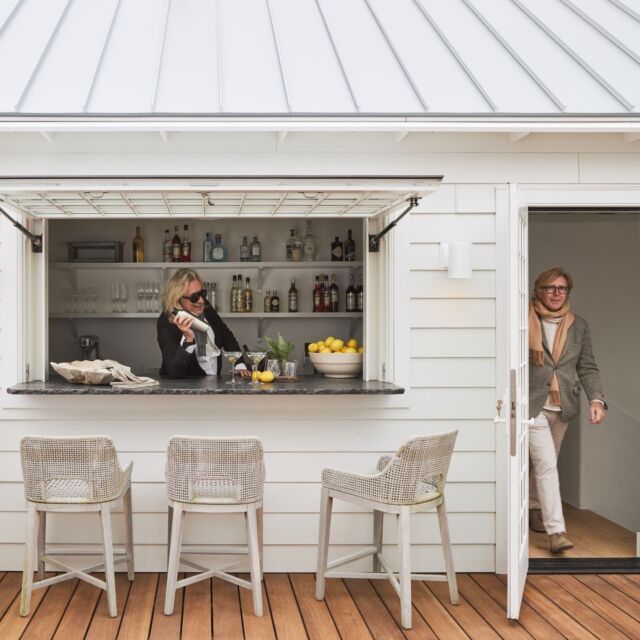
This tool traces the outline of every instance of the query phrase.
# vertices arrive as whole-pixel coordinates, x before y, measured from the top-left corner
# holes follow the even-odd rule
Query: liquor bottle
[[[293,313],[298,312],[298,292],[295,285],[295,278],[292,278],[290,288],[288,292],[288,312]]]
[[[252,262],[261,262],[261,245],[258,240],[257,236],[254,236],[250,247],[251,251],[250,258]]]
[[[188,225],[184,224],[184,235],[182,239],[181,256],[181,262],[191,262],[191,243],[188,236]]]
[[[280,311],[280,303],[278,294],[277,290],[274,290],[272,295],[271,297],[270,304],[271,312],[276,313]]]
[[[271,291],[267,290],[264,297],[263,308],[263,309],[265,313],[270,313],[271,311]]]
[[[230,312],[234,313],[237,312],[237,306],[236,308],[237,298],[237,279],[235,275],[233,275],[232,286],[230,293]]]
[[[174,235],[172,239],[172,262],[180,262],[182,254],[181,244],[181,240],[178,231],[178,225],[175,225],[174,230]]]
[[[358,284],[356,288],[356,310],[359,312],[363,312],[364,306],[364,298],[363,277],[359,275],[358,280]]]
[[[313,290],[313,312],[319,312],[321,307],[321,293],[320,280],[319,275],[315,275],[315,286]]]
[[[237,277],[236,294],[236,302],[235,304],[236,308],[236,312],[243,312],[244,310],[243,292],[242,279],[242,275],[238,273]]]
[[[247,240],[247,236],[243,236],[243,241],[240,247],[240,262],[249,262],[251,257],[251,249],[249,245]]]
[[[303,257],[303,244],[297,234],[297,232],[294,228],[294,233],[291,248],[291,260],[295,262],[301,261]]]
[[[329,283],[329,279],[328,275],[325,275],[323,285],[323,312],[331,312],[331,292]]]
[[[140,263],[144,262],[144,246],[143,239],[140,232],[140,226],[137,226],[135,236],[133,240],[133,263]]]
[[[216,311],[218,310],[217,305],[217,293],[216,282],[212,282],[214,283],[210,283],[210,287],[208,290],[208,301],[211,307]]]
[[[244,289],[242,292],[242,298],[243,306],[242,311],[249,313],[253,312],[253,292],[251,288],[250,282],[250,278],[247,276]]]
[[[349,275],[349,285],[346,291],[346,312],[356,312],[357,308],[357,298],[356,291],[353,280],[353,275]]]
[[[336,283],[336,277],[334,272],[331,276],[330,297],[330,312],[339,312],[339,289]]]
[[[335,240],[331,244],[331,261],[343,261],[343,243],[340,241],[338,236],[335,236]]]
[[[303,240],[303,257],[304,261],[314,261],[316,252],[316,242],[314,237],[311,231],[311,224],[310,220],[306,220],[306,234]]]
[[[169,229],[165,229],[165,237],[163,243],[163,262],[172,262],[172,244]]]
[[[285,248],[285,257],[286,261],[292,261],[292,249],[294,241],[295,233],[295,229],[290,229],[290,237],[286,239]]]
[[[344,257],[345,261],[355,261],[356,257],[356,245],[355,241],[352,237],[352,231],[350,228],[348,231],[348,237],[344,247]]]
[[[203,241],[203,255],[202,262],[211,262],[212,260],[211,252],[213,245],[212,237],[210,232],[207,232],[204,240]]]
[[[211,262],[223,262],[227,261],[227,251],[226,247],[222,242],[222,238],[221,234],[215,234],[214,242],[212,246],[211,253]]]

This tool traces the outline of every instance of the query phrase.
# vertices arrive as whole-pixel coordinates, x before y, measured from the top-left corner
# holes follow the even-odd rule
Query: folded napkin
[[[110,384],[115,387],[126,388],[132,388],[156,386],[159,382],[151,378],[134,375],[129,367],[113,360],[97,360],[95,361],[74,361],[70,363],[50,363],[54,370],[70,382],[85,384]]]
[[[159,385],[159,382],[151,378],[143,376],[137,376],[131,372],[131,368],[114,361],[108,360],[104,362],[106,366],[111,372],[115,380],[109,383],[112,386],[118,388],[138,388],[155,386]]]

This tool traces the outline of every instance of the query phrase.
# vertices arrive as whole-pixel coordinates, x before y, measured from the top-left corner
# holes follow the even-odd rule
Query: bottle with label
[[[230,291],[230,312],[234,313],[237,312],[236,301],[237,303],[237,276],[233,275],[232,283],[232,287]]]
[[[331,292],[329,283],[329,279],[328,275],[324,275],[323,290],[323,312],[331,312]]]
[[[297,289],[295,285],[295,278],[292,278],[290,288],[288,292],[288,312],[293,313],[298,312],[298,293]]]
[[[240,247],[240,262],[249,262],[251,258],[251,249],[249,243],[248,245],[247,236],[243,236],[243,241]]]
[[[182,240],[182,254],[181,262],[191,262],[191,243],[188,236],[188,225],[184,224],[184,234]]]
[[[238,273],[237,277],[236,298],[236,312],[244,312],[243,284],[242,275]]]
[[[253,292],[251,288],[250,282],[250,278],[246,277],[245,287],[242,293],[242,300],[243,306],[242,311],[249,313],[253,312]]]
[[[136,233],[133,240],[133,263],[140,263],[144,262],[144,246],[143,239],[140,232],[140,226],[136,226]]]
[[[172,244],[169,229],[165,229],[165,235],[163,243],[163,262],[172,262]]]
[[[271,311],[271,291],[267,290],[264,297],[263,308],[263,309],[265,313],[270,313]]]
[[[222,242],[222,238],[221,234],[215,234],[214,241],[211,250],[211,262],[227,262],[227,251],[226,247]]]
[[[295,229],[290,229],[290,237],[286,239],[285,248],[285,257],[286,261],[292,261],[292,248],[294,243],[295,235]]]
[[[257,236],[253,236],[253,240],[251,244],[250,251],[250,258],[252,262],[261,262],[261,245],[258,240]]]
[[[315,286],[313,290],[313,312],[319,312],[321,309],[321,290],[320,279],[319,275],[315,275]]]
[[[316,252],[316,242],[311,230],[311,224],[310,220],[306,220],[306,233],[303,240],[303,257],[304,261],[314,261]]]
[[[203,255],[202,262],[211,262],[211,252],[213,244],[211,233],[207,231],[205,238],[203,242]]]
[[[277,290],[274,290],[270,300],[270,306],[271,312],[276,313],[280,311],[280,303],[278,294]]]
[[[355,241],[352,237],[352,231],[350,228],[348,231],[348,237],[344,247],[344,257],[345,261],[355,261],[356,257],[356,245]]]
[[[343,261],[344,256],[343,255],[343,243],[340,241],[338,236],[335,236],[335,240],[331,244],[331,261]]]
[[[182,254],[182,245],[180,237],[178,233],[178,225],[175,225],[174,230],[174,235],[172,239],[172,262],[180,262]]]
[[[212,282],[208,289],[208,301],[211,307],[216,311],[218,310],[217,305],[217,293],[216,282]]]
[[[330,312],[339,312],[339,289],[336,283],[336,278],[335,273],[331,274],[330,299]]]
[[[298,236],[297,232],[295,229],[292,243],[291,248],[291,261],[296,262],[302,261],[303,255],[303,243]]]
[[[363,312],[364,306],[364,295],[363,280],[363,276],[358,276],[358,284],[356,288],[356,310],[359,312]]]
[[[349,275],[349,285],[346,291],[346,312],[357,312],[357,299],[356,290],[354,286],[354,280],[353,275]]]

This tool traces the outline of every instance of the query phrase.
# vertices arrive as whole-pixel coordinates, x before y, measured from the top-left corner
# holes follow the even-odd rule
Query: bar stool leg
[[[410,539],[410,512],[408,507],[401,507],[398,516],[398,540],[400,567],[399,575],[401,610],[401,621],[403,628],[408,629],[412,627],[411,575],[411,560],[410,556],[411,552]]]
[[[107,598],[109,617],[117,617],[117,609],[115,585],[115,579],[113,549],[111,521],[111,512],[109,503],[103,503],[100,507],[100,514],[102,529],[104,552],[104,560]]]
[[[169,559],[171,544],[171,540],[173,520],[173,515],[174,511],[172,506],[168,506],[167,530],[167,570],[169,566]]]
[[[260,552],[258,538],[257,509],[255,503],[248,505],[247,516],[247,535],[251,574],[252,591],[253,595],[254,614],[258,617],[263,617],[262,594],[262,589],[260,563]]]
[[[172,615],[174,608],[177,577],[179,567],[184,519],[184,512],[180,503],[175,503],[173,509],[171,540],[167,573],[167,579],[164,611],[165,615]]]
[[[30,605],[33,581],[34,561],[37,545],[39,522],[39,517],[34,504],[29,501],[27,509],[27,525],[23,571],[20,612],[20,616],[24,617],[29,615]]]
[[[373,515],[373,545],[377,548],[377,553],[373,555],[373,565],[372,569],[375,574],[381,571],[381,565],[379,560],[379,556],[382,552],[383,528],[383,519],[384,515],[382,511],[376,510],[374,508]]]
[[[318,559],[316,582],[316,599],[321,600],[324,598],[325,590],[325,574],[327,569],[327,565],[331,518],[332,505],[333,499],[329,494],[329,490],[323,486],[321,496],[319,532]]]
[[[451,600],[452,604],[457,605],[459,601],[456,576],[454,567],[451,543],[444,497],[442,503],[437,507],[437,511],[441,535],[446,572],[447,576]]]
[[[260,553],[260,577],[261,581],[263,580],[264,566],[264,558],[263,523],[263,508],[262,506],[257,509],[256,516],[257,514],[257,519],[258,541]]]
[[[47,515],[46,511],[37,511],[39,519],[38,542],[38,575],[37,573],[38,580],[43,580],[45,571],[45,563],[42,559],[45,554],[46,542],[46,519]]]
[[[133,582],[134,578],[134,560],[133,537],[132,514],[131,485],[129,487],[123,497],[123,505],[125,524],[126,550],[126,557],[128,580]]]

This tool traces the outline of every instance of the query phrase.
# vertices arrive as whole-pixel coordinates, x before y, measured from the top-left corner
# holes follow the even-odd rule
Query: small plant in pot
[[[267,358],[277,360],[279,364],[281,374],[284,374],[285,367],[285,363],[288,359],[289,355],[294,351],[295,345],[287,340],[278,332],[278,338],[274,339],[269,337],[265,337],[265,341],[267,345]]]

